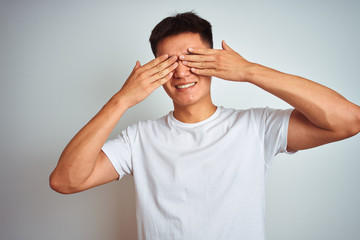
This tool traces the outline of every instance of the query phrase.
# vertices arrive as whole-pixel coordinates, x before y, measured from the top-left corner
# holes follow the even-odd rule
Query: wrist
[[[121,94],[121,92],[117,92],[109,101],[108,103],[112,106],[116,108],[116,109],[120,109],[124,111],[124,112],[134,105],[135,104],[131,104],[131,103],[126,97]]]
[[[247,70],[244,75],[244,78],[245,82],[246,82],[254,84],[256,81],[257,77],[258,77],[261,70],[261,66],[260,65],[255,63],[252,63],[248,65]]]
[[[261,83],[262,83],[271,77],[275,70],[272,69],[256,63],[252,63],[248,68],[248,70],[246,76],[246,81],[253,84],[257,85],[261,85]]]

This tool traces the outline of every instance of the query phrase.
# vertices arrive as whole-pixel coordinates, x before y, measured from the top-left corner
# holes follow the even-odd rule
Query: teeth
[[[176,88],[181,88],[182,89],[190,87],[196,84],[194,83],[188,83],[190,84],[176,86]]]

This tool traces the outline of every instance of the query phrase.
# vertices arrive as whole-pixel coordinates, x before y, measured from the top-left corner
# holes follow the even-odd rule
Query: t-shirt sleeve
[[[289,153],[287,150],[287,139],[289,122],[291,114],[294,109],[290,109],[282,110],[276,109],[266,108],[264,109],[255,109],[254,112],[255,121],[259,124],[259,136],[263,146],[264,156],[267,167],[271,165],[273,158],[279,153]]]
[[[131,140],[129,136],[129,128],[125,129],[114,139],[106,141],[103,147],[102,146],[102,150],[106,155],[112,164],[119,175],[119,180],[125,175],[132,175],[132,171]]]

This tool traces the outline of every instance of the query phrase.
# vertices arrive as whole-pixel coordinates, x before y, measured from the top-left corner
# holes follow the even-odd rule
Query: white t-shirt
[[[127,174],[133,175],[136,189],[138,234],[139,239],[164,240],[203,240],[219,239],[234,240],[266,240],[264,223],[265,191],[265,177],[275,155],[280,152],[286,152],[288,123],[292,109],[284,110],[260,109],[237,110],[218,107],[215,113],[209,118],[201,122],[193,124],[182,123],[174,118],[172,112],[165,116],[156,120],[142,121],[130,126],[115,139],[106,142],[102,149],[108,157],[121,177]]]

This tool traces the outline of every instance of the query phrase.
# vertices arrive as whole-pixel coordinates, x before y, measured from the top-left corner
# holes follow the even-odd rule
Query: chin
[[[207,102],[205,97],[193,96],[181,97],[173,98],[170,96],[171,97],[173,101],[174,107],[188,107],[193,106],[197,104],[201,104]]]
[[[194,105],[198,102],[195,101],[190,101],[192,100],[186,101],[174,101],[173,99],[174,108],[175,106],[182,107],[186,107]]]

